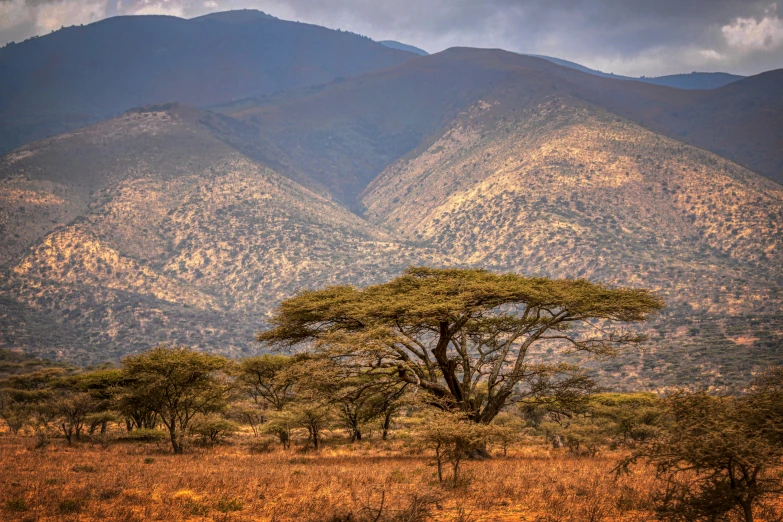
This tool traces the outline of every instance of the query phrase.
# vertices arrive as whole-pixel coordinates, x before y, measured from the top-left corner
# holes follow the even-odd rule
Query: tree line
[[[593,357],[612,357],[626,347],[645,340],[633,327],[663,308],[663,301],[645,289],[613,288],[583,280],[556,280],[476,270],[413,268],[392,281],[360,289],[345,285],[303,292],[279,305],[268,328],[256,338],[269,353],[236,361],[178,346],[161,346],[124,358],[120,366],[81,370],[49,365],[13,373],[0,380],[0,415],[11,432],[30,431],[42,447],[57,430],[69,445],[86,437],[103,437],[111,426],[120,426],[124,439],[149,440],[165,435],[174,453],[183,453],[191,440],[213,443],[240,429],[273,438],[287,450],[298,432],[306,434],[306,443],[317,450],[330,430],[343,429],[349,442],[363,441],[369,428],[387,440],[399,415],[421,419],[412,435],[434,454],[439,479],[457,483],[464,459],[489,457],[488,443],[505,451],[525,437],[540,436],[555,448],[563,446],[576,455],[589,456],[607,447],[626,447],[628,457],[618,464],[617,473],[630,472],[638,461],[653,464],[664,486],[658,500],[659,510],[672,520],[714,520],[736,509],[750,522],[757,502],[781,492],[780,460],[783,455],[783,370],[772,369],[757,378],[741,396],[718,396],[697,392],[680,392],[669,395],[601,393],[581,367],[563,363],[562,354],[580,352]]]

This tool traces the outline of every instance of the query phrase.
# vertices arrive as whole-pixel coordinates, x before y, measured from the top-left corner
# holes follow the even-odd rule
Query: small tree
[[[269,416],[263,427],[260,431],[268,434],[277,436],[280,443],[284,449],[290,448],[291,436],[291,431],[297,425],[298,419],[294,413],[289,411],[274,411]]]
[[[53,406],[53,384],[64,376],[68,371],[63,368],[47,368],[27,373],[12,375],[0,383],[0,414],[9,425],[11,431],[21,429],[25,424],[30,426],[38,437],[40,446],[44,445],[50,430],[50,425],[58,415]]]
[[[0,418],[4,420],[9,429],[12,434],[16,434],[28,423],[31,413],[30,398],[30,393],[25,391],[12,389],[0,389]]]
[[[526,429],[524,420],[520,417],[507,412],[501,412],[494,420],[493,424],[491,424],[491,441],[501,447],[503,452],[503,456],[507,456],[508,448],[513,444],[520,441]]]
[[[122,385],[115,399],[115,409],[124,417],[127,431],[130,432],[135,429],[155,429],[159,421],[157,410],[157,404],[158,398],[153,395],[151,390],[146,387],[146,381],[142,379],[129,377],[126,372]]]
[[[305,360],[290,368],[290,373],[297,383],[298,393],[304,397],[312,397],[330,404],[336,416],[348,432],[351,442],[362,440],[363,429],[369,423],[387,414],[394,406],[395,401],[401,397],[408,385],[397,380],[393,372],[387,369],[368,370],[365,366],[356,367],[338,362],[328,357],[318,357]]]
[[[95,403],[94,407],[87,419],[88,430],[91,435],[100,428],[100,434],[106,434],[108,423],[117,419],[115,412],[117,401],[123,382],[123,372],[116,368],[108,368],[78,374],[71,378],[70,388],[90,394]]]
[[[267,418],[263,410],[260,410],[255,404],[244,402],[240,402],[231,405],[227,413],[227,417],[250,427],[255,437],[259,436],[261,432],[260,427],[266,422]]]
[[[52,403],[52,407],[59,417],[60,421],[60,427],[69,445],[72,444],[74,436],[77,442],[81,437],[85,423],[89,415],[97,410],[98,403],[89,393],[70,390],[59,391],[57,396]]]
[[[220,411],[226,406],[232,387],[225,373],[230,363],[223,357],[202,353],[183,347],[173,347],[160,346],[141,354],[127,357],[123,361],[124,369],[134,386],[132,389],[142,393],[144,403],[149,405],[151,410],[157,413],[168,430],[173,451],[180,455],[184,448],[184,437],[191,421],[198,414],[207,414]]]
[[[618,471],[626,471],[631,463],[640,458],[648,459],[656,468],[658,476],[664,480],[665,488],[659,499],[659,512],[668,520],[717,520],[734,510],[738,511],[746,522],[754,521],[754,508],[761,499],[783,492],[783,478],[773,470],[783,456],[783,420],[780,416],[780,405],[770,400],[773,393],[755,391],[744,397],[716,397],[701,393],[678,393],[666,399],[668,423],[662,435],[644,446],[618,465]]]
[[[423,443],[434,451],[439,483],[444,481],[443,469],[445,465],[450,465],[452,473],[451,480],[453,486],[458,485],[460,465],[469,456],[469,450],[484,442],[490,435],[491,428],[471,422],[466,416],[450,414],[441,411],[429,412],[423,425],[418,432],[418,436]]]
[[[213,413],[212,414],[200,415],[193,419],[190,429],[192,433],[201,436],[203,443],[217,444],[225,440],[226,437],[239,431],[239,426],[234,422],[227,419],[221,415]]]
[[[250,395],[257,404],[264,402],[277,411],[282,411],[285,406],[294,399],[293,389],[296,382],[289,371],[292,365],[296,362],[295,358],[279,354],[267,354],[256,357],[246,358],[239,363],[239,381],[247,390]]]
[[[321,446],[324,431],[329,429],[332,421],[333,413],[331,407],[327,402],[315,399],[298,402],[291,406],[289,410],[291,417],[294,426],[306,429],[308,433],[308,439],[316,450]]]

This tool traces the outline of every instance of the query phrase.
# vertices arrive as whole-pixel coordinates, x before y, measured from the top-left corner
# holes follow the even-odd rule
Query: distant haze
[[[545,3],[531,0],[488,0],[480,3],[467,0],[399,0],[392,2],[356,0],[141,0],[0,0],[0,45],[47,33],[65,26],[84,24],[111,16],[131,14],[164,14],[188,18],[227,9],[255,8],[283,19],[302,21],[363,34],[377,40],[394,40],[425,49],[431,53],[455,46],[499,48],[517,52],[541,54],[570,60],[602,71],[631,76],[657,76],[695,71],[719,71],[747,75],[783,67],[783,2],[766,0],[593,0],[588,2],[575,0],[551,0]]]

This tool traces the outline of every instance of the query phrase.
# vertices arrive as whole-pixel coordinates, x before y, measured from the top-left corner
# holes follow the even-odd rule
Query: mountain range
[[[74,26],[0,49],[0,154],[26,143],[81,127],[121,113],[133,107],[176,101],[202,106],[252,96],[267,95],[295,88],[323,83],[400,63],[410,57],[410,53],[392,49],[358,35],[307,24],[280,20],[255,10],[217,13],[187,20],[171,16],[124,16],[111,18],[84,26]]]
[[[319,72],[304,80],[252,92],[255,80],[228,82],[225,99],[208,98],[197,84],[96,123],[16,148],[0,160],[0,345],[84,363],[112,360],[161,342],[184,343],[229,354],[256,352],[253,338],[276,303],[300,290],[331,284],[368,284],[388,280],[410,265],[467,266],[559,277],[584,277],[612,284],[651,287],[667,300],[667,311],[644,327],[649,339],[644,350],[592,366],[604,383],[616,389],[661,388],[686,383],[725,386],[744,381],[757,368],[783,361],[783,178],[783,99],[783,71],[772,71],[710,90],[686,90],[595,75],[539,58],[495,50],[459,48],[424,56],[393,50],[359,36],[272,19],[253,12],[230,12],[188,21],[187,31],[222,30],[231,25],[307,31],[313,38],[279,63]],[[343,40],[363,51],[335,69],[333,54],[312,51]],[[150,17],[156,23],[177,23],[168,18]],[[43,47],[48,36],[31,42]]]
[[[559,65],[596,75],[609,78],[636,81],[690,90],[708,90],[724,86],[744,78],[744,76],[719,72],[694,72],[686,74],[678,74],[653,77],[632,77],[601,72],[570,61],[548,56],[532,54],[532,56],[545,59]]]

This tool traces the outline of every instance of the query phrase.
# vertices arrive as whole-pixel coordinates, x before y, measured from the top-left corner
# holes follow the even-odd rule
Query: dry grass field
[[[232,444],[211,448],[191,448],[185,455],[175,456],[164,446],[114,443],[106,446],[89,443],[68,447],[59,439],[43,449],[33,449],[33,438],[0,436],[0,496],[2,520],[56,521],[63,520],[181,521],[188,520],[265,521],[303,520],[308,521],[384,521],[445,520],[475,521],[506,520],[549,521],[652,520],[648,493],[654,486],[654,477],[643,472],[616,481],[610,471],[618,455],[610,454],[593,458],[578,458],[537,446],[513,447],[508,456],[466,463],[462,483],[455,486],[438,483],[430,454],[406,448],[403,442],[327,446],[317,453],[297,450],[252,453],[249,437],[237,437]]]

